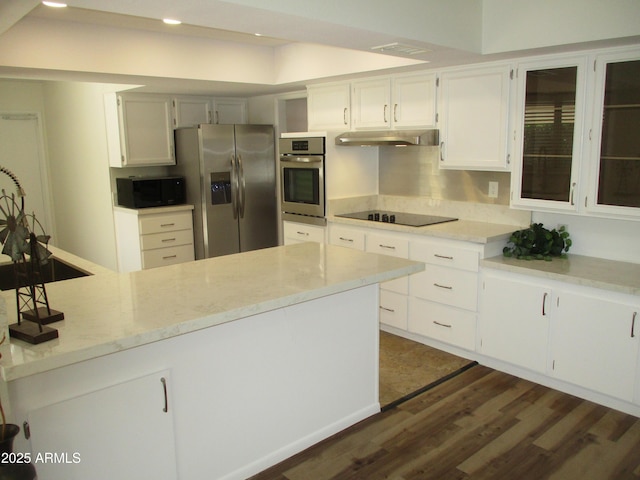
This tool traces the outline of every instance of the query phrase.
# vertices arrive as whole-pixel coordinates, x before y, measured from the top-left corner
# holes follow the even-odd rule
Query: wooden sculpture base
[[[35,310],[29,310],[22,312],[22,318],[29,321],[38,323],[37,322],[39,318],[42,325],[46,325],[55,322],[63,320],[64,316],[63,312],[60,312],[53,309],[49,309],[50,315],[46,307],[38,307],[37,310],[37,316]]]
[[[22,321],[20,324],[16,323],[9,326],[10,337],[25,341],[32,344],[39,344],[59,337],[59,335],[57,330],[53,328],[45,326],[42,327],[42,331],[40,331],[38,324],[30,321]]]

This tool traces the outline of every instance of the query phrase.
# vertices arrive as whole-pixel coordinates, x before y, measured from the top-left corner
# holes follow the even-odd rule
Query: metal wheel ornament
[[[0,198],[0,241],[3,245],[2,253],[7,255],[13,260],[16,293],[17,323],[9,325],[9,332],[12,337],[36,344],[59,337],[57,329],[42,325],[63,319],[63,313],[50,309],[44,284],[42,280],[41,267],[48,262],[51,252],[47,249],[50,236],[45,233],[41,224],[33,214],[24,214],[24,192],[16,176],[4,167],[0,167],[0,172],[8,175],[16,186],[19,198],[19,205],[14,194],[8,195],[3,188]]]

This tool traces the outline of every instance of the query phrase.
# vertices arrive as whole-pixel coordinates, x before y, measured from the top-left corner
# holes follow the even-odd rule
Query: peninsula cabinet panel
[[[552,324],[551,357],[552,375],[556,378],[630,402],[633,400],[636,383],[638,355],[640,340],[640,300],[636,304],[613,301],[606,298],[604,292],[600,294],[560,291],[557,294],[557,305]]]
[[[49,452],[64,453],[67,457],[65,463],[51,462],[38,462],[36,466],[39,478],[51,480],[150,478],[172,480],[177,478],[173,407],[169,401],[171,382],[168,370],[67,399],[29,412],[27,416],[29,426],[32,457]]]
[[[482,278],[482,283],[479,322],[479,353],[540,373],[546,373],[550,321],[551,315],[551,289],[537,283],[485,273]]]

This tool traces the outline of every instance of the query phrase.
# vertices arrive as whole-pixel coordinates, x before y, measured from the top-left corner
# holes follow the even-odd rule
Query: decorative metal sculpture
[[[18,323],[9,325],[10,336],[35,344],[50,340],[58,337],[58,330],[43,325],[64,319],[63,314],[50,308],[41,272],[41,266],[47,264],[51,253],[47,248],[50,236],[45,234],[40,223],[33,214],[24,214],[24,192],[16,176],[4,167],[0,167],[0,172],[7,174],[16,185],[20,199],[20,207],[16,202],[15,194],[8,195],[3,188],[0,200],[0,241],[3,245],[2,253],[8,255],[14,263],[17,313]]]

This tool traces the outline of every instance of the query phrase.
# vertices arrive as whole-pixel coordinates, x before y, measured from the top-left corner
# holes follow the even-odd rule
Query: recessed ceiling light
[[[254,36],[260,37],[263,35],[260,33],[254,33]]]
[[[163,21],[165,24],[174,25],[178,25],[182,23],[180,20],[179,20],[167,18],[163,19]]]
[[[67,7],[67,4],[58,2],[47,1],[43,1],[42,4],[44,4],[46,6],[57,8],[62,8]]]

